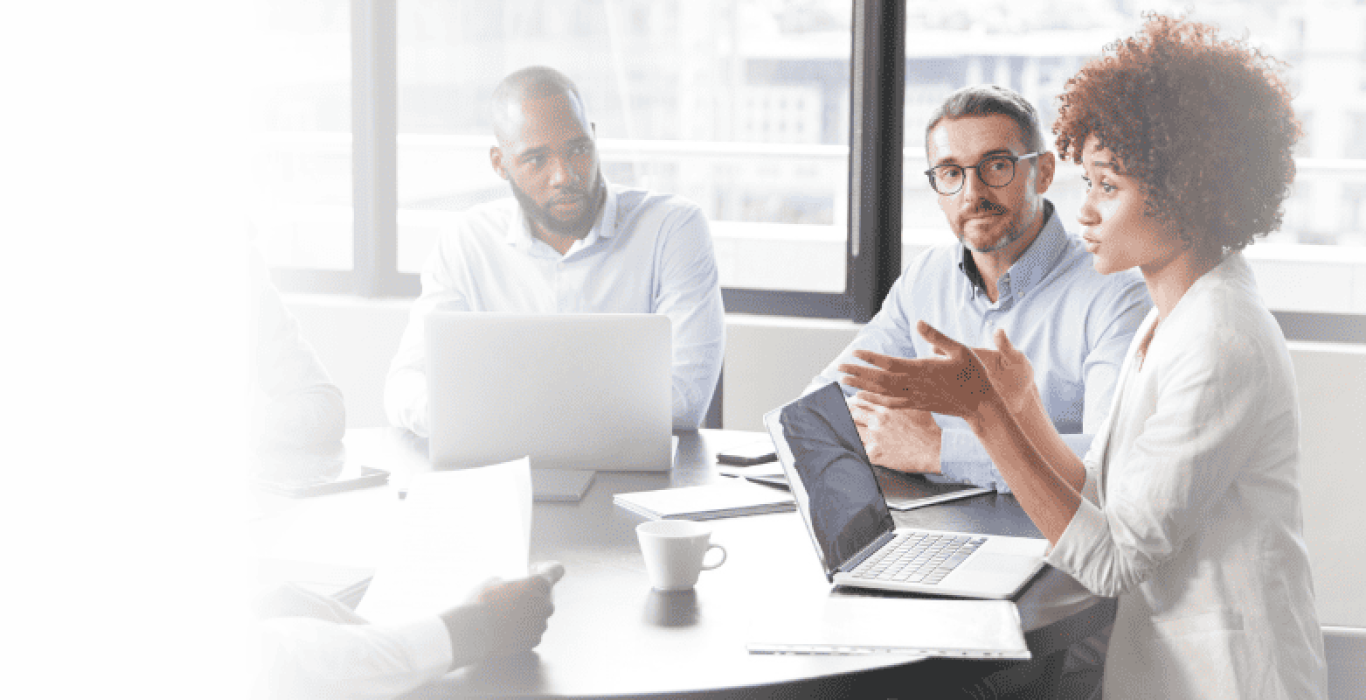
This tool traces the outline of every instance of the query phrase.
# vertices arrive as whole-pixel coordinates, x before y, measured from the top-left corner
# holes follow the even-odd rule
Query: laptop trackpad
[[[1039,567],[1041,562],[1040,557],[986,552],[979,552],[966,562],[960,571],[964,574],[971,574],[974,578],[982,577],[1020,580],[1021,576]]]

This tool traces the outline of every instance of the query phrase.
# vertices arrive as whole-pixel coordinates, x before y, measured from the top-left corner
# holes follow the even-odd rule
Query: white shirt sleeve
[[[421,295],[414,303],[397,352],[390,366],[384,389],[384,406],[387,418],[392,425],[407,428],[421,437],[429,435],[425,343],[425,318],[434,311],[469,311],[470,307],[452,275],[453,264],[448,259],[454,252],[446,248],[443,238],[428,258],[421,273]]]
[[[344,624],[304,617],[286,617],[260,621],[262,653],[261,673],[257,685],[257,697],[287,699],[320,698],[368,699],[396,696],[444,675],[452,663],[452,650],[448,631],[439,617],[430,617],[404,624]]]
[[[695,429],[701,424],[713,396],[721,370],[725,347],[725,319],[719,277],[708,223],[700,210],[690,206],[681,221],[675,223],[670,216],[664,224],[674,229],[662,233],[665,239],[660,266],[660,282],[654,298],[654,312],[668,316],[672,324],[672,410],[674,428]]]
[[[255,388],[252,415],[253,442],[259,447],[307,447],[339,442],[345,430],[345,408],[341,391],[332,381],[312,347],[302,337],[297,322],[286,308],[278,292],[270,282],[264,260],[256,250],[251,251],[252,311],[252,380]]]

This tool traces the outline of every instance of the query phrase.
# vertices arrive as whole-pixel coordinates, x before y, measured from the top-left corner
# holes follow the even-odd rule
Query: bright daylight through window
[[[1366,17],[1366,5],[1335,0],[1281,1],[1168,2],[1064,0],[984,0],[966,3],[911,2],[907,3],[905,144],[906,164],[903,185],[903,258],[908,260],[929,246],[946,239],[935,197],[924,175],[924,124],[930,112],[950,91],[967,84],[991,82],[1017,89],[1038,107],[1045,130],[1057,116],[1054,99],[1071,76],[1106,44],[1136,31],[1142,11],[1185,12],[1190,18],[1216,25],[1228,36],[1243,38],[1287,64],[1296,110],[1306,132],[1297,150],[1298,172],[1282,228],[1246,249],[1267,302],[1274,310],[1366,314],[1366,139]],[[1061,162],[1048,196],[1056,205],[1065,225],[1073,230],[1084,191],[1079,166]]]
[[[844,290],[849,116],[850,4],[845,0],[785,3],[762,0],[571,0],[495,3],[477,1],[415,0],[399,4],[398,267],[403,272],[418,272],[435,235],[451,226],[452,217],[474,204],[508,196],[508,186],[489,168],[487,152],[492,140],[487,98],[502,77],[526,65],[550,65],[568,74],[581,89],[596,129],[605,177],[611,182],[681,195],[701,205],[710,220],[723,286],[837,292]]]
[[[393,80],[396,126],[385,144],[397,165],[387,184],[396,191],[395,231],[375,234],[393,262],[376,272],[361,264],[370,232],[353,223],[353,134],[357,31],[354,12],[369,0],[281,0],[260,4],[265,42],[258,63],[255,158],[258,194],[251,208],[258,245],[294,291],[348,292],[372,287],[348,283],[308,287],[325,274],[382,274],[403,282],[401,293],[417,293],[415,276],[436,237],[473,204],[509,195],[489,166],[488,94],[503,75],[530,64],[552,65],[573,77],[586,97],[608,181],[678,194],[699,203],[710,220],[724,288],[845,294],[848,274],[852,73],[857,24],[852,0],[411,0],[399,1],[392,32]],[[1189,15],[1249,41],[1286,62],[1306,136],[1299,147],[1298,175],[1282,229],[1247,250],[1269,304],[1278,311],[1366,315],[1366,44],[1366,5],[1346,0],[1201,2]],[[962,4],[909,0],[905,3],[904,148],[901,213],[903,260],[949,236],[924,174],[923,122],[947,93],[967,83],[996,82],[1020,91],[1039,108],[1045,126],[1057,115],[1054,98],[1082,64],[1114,39],[1132,33],[1144,10],[1181,11],[1182,3],[1137,0],[978,0]],[[1064,164],[1049,194],[1070,228],[1083,191],[1077,167]],[[771,313],[800,314],[776,302]]]

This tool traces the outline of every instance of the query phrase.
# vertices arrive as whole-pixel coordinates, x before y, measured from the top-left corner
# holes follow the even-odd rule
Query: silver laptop
[[[1048,541],[1040,539],[926,530],[897,529],[838,384],[831,384],[764,415],[788,482],[829,580],[841,586],[998,600],[1013,597],[1041,568]]]
[[[656,314],[562,314],[550,315],[436,312],[426,319],[427,371],[429,394],[429,455],[434,467],[479,467],[530,455],[532,468],[626,471],[663,471],[671,468],[671,320]]]

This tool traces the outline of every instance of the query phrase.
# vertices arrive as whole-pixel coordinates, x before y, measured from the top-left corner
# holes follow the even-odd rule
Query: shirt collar
[[[1044,199],[1044,223],[1039,234],[1001,278],[998,299],[1003,300],[1007,294],[1013,297],[1023,297],[1043,280],[1056,265],[1067,248],[1066,233],[1051,201]],[[984,281],[969,250],[960,244],[961,260],[959,268],[969,281],[971,293],[985,293]]]
[[[617,192],[604,178],[604,186],[606,190],[606,197],[601,214],[587,236],[573,245],[565,255],[572,255],[577,251],[590,247],[600,239],[614,237],[616,232],[616,216]],[[505,241],[514,248],[526,252],[542,247],[553,252],[549,245],[534,236],[526,216],[517,202],[513,199],[516,214],[510,218],[505,237]]]

